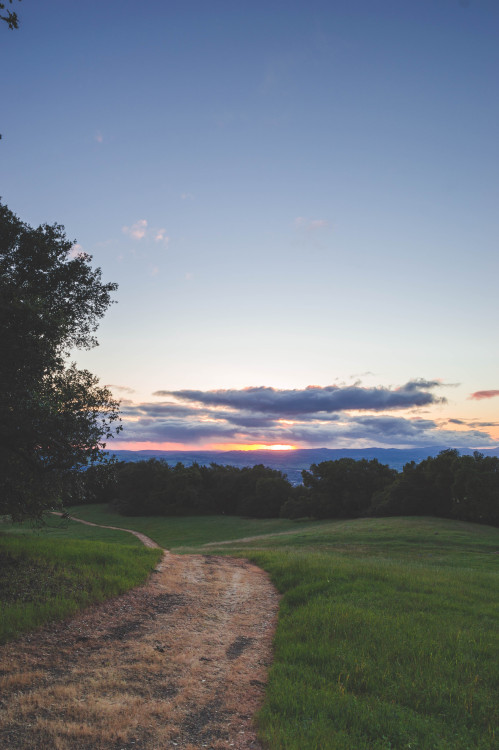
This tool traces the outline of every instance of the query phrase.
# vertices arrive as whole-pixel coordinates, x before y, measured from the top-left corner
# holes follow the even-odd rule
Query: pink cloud
[[[137,240],[143,239],[146,235],[148,222],[144,219],[139,220],[130,227],[124,225],[122,228],[123,233],[129,235],[133,238]]]
[[[484,390],[482,391],[478,391],[471,394],[469,398],[475,400],[479,400],[491,398],[499,396],[499,390]]]
[[[76,243],[77,244],[74,244],[70,251],[68,256],[70,259],[74,259],[82,255],[84,255],[84,251],[82,246],[80,244]]]
[[[163,229],[160,229],[155,232],[155,236],[154,238],[156,242],[163,242],[164,244],[168,244],[170,240],[170,239],[166,234],[166,229],[162,228]]]
[[[324,219],[319,219],[311,220],[302,216],[298,216],[300,217],[295,218],[294,223],[296,229],[301,229],[312,232],[318,230],[327,228],[329,226],[329,222]]]

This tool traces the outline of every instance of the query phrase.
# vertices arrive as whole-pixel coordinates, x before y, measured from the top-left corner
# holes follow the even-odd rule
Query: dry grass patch
[[[0,709],[0,746],[25,750],[40,746],[68,750],[115,750],[119,746],[152,750],[175,745],[182,750],[207,746],[221,750],[259,748],[251,719],[260,704],[263,684],[271,654],[271,642],[278,598],[264,573],[245,561],[220,558],[165,556],[160,572],[153,574],[148,585],[82,614],[65,624],[51,628],[0,649],[0,660],[9,699],[9,709]]]

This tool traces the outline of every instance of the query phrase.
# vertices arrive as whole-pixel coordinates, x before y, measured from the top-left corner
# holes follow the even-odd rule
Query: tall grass
[[[499,571],[499,529],[431,519],[361,519],[357,521],[326,523],[320,528],[299,531],[295,536],[283,536],[233,546],[232,553],[245,554],[269,572],[283,596],[275,642],[275,656],[264,706],[258,718],[262,738],[267,748],[287,750],[386,750],[390,748],[428,750],[491,750],[499,747]]]
[[[25,527],[23,534],[19,528],[3,524],[0,528],[9,528],[11,533],[0,533],[0,565],[2,572],[0,579],[0,644],[50,621],[62,619],[88,605],[122,593],[132,587],[142,583],[158,561],[162,551],[143,548],[131,535],[102,530],[94,530],[96,536],[106,537],[108,541],[85,540],[77,537],[91,530],[77,523],[65,529],[61,526],[45,533]]]

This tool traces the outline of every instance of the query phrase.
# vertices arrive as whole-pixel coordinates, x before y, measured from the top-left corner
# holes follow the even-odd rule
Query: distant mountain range
[[[259,450],[251,451],[175,451],[143,450],[137,451],[121,450],[111,451],[119,460],[127,462],[144,460],[155,458],[165,460],[170,466],[180,462],[187,466],[197,463],[204,466],[214,463],[239,467],[249,467],[260,464],[282,471],[293,484],[300,484],[302,480],[301,472],[315,463],[344,458],[365,459],[369,460],[376,459],[399,471],[410,461],[420,462],[429,456],[436,456],[440,451],[445,450],[447,446],[432,446],[432,447],[408,449],[377,448],[355,449],[331,449],[327,448],[311,449],[300,449],[285,451]],[[499,456],[499,446],[491,449],[484,449],[479,451],[485,455]],[[473,454],[473,449],[459,449],[460,454]]]

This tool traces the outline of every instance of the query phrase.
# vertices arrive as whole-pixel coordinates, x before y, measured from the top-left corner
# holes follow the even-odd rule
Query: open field
[[[94,504],[77,506],[69,509],[71,514],[94,523],[132,528],[147,535],[163,547],[169,549],[175,549],[181,546],[199,547],[204,544],[239,539],[243,537],[296,530],[298,522],[275,518],[267,519],[243,518],[235,516],[215,515],[191,517],[155,517],[147,516],[139,517],[123,516],[109,509],[104,505]],[[321,523],[300,522],[299,526],[309,526],[320,527]]]
[[[499,638],[497,624],[499,613],[499,530],[490,527],[430,518],[382,518],[302,524],[274,521],[277,535],[205,549],[208,553],[244,555],[270,572],[283,597],[275,643],[275,663],[271,671],[266,703],[259,717],[261,732],[268,747],[295,750],[329,748],[349,750],[403,748],[464,750],[499,747]],[[180,552],[199,551],[204,519],[147,519],[149,533],[159,539],[166,533],[176,535],[170,544]],[[223,518],[224,524],[241,523],[242,536],[255,535],[244,524],[265,522]],[[206,528],[206,542],[213,542],[212,528]],[[125,518],[126,524],[138,529],[134,518]]]
[[[271,670],[267,699],[259,718],[262,735],[269,747],[290,750],[329,748],[348,750],[403,748],[463,750],[499,748],[499,636],[497,626],[499,611],[499,529],[436,519],[391,519],[326,522],[319,529],[299,530],[295,535],[244,543],[232,550],[225,545],[219,552],[243,554],[268,571],[283,596],[275,644],[275,663]]]
[[[492,750],[499,747],[499,635],[497,625],[499,613],[499,529],[431,518],[392,518],[302,523],[237,519],[230,517],[186,518],[125,518],[95,507],[83,506],[71,512],[93,521],[137,528],[175,551],[245,556],[269,572],[283,596],[275,642],[275,659],[259,720],[261,738],[268,749],[291,750],[415,750]],[[258,539],[213,545],[213,541],[226,542],[238,532],[241,537],[264,535]],[[90,527],[81,533],[102,533]]]

